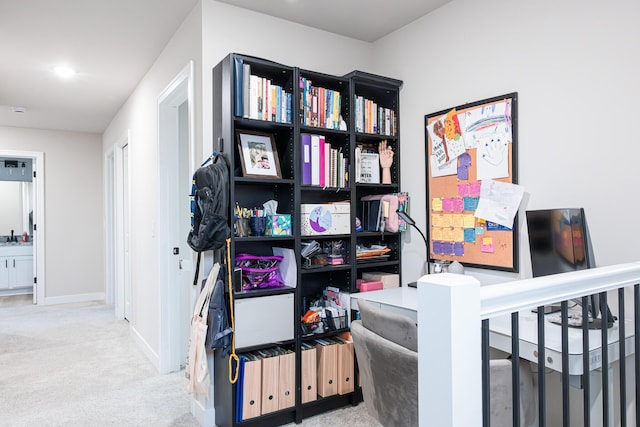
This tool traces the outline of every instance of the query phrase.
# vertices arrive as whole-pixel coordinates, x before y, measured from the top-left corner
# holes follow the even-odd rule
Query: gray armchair
[[[361,320],[352,321],[351,331],[360,373],[364,401],[369,413],[384,426],[418,426],[418,374],[417,325],[407,317],[377,308],[363,299],[359,299],[358,304],[361,315]],[[491,389],[491,427],[511,426],[512,417],[511,388],[511,361],[504,359],[490,361]],[[521,362],[520,369],[521,417],[522,425],[526,426],[534,423],[536,415],[532,376],[528,363]]]

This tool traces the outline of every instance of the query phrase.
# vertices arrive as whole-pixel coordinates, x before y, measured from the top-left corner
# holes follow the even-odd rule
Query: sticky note
[[[475,226],[475,217],[471,214],[467,214],[463,215],[463,227],[468,228],[474,228]]]
[[[476,235],[480,235],[484,234],[484,228],[482,227],[476,227],[475,230]]]
[[[483,237],[482,240],[481,251],[484,252],[492,253],[494,252],[494,248],[493,239],[492,237]]]
[[[464,256],[464,244],[460,242],[457,242],[453,244],[453,249],[454,255],[459,256]]]
[[[452,210],[455,212],[462,212],[464,209],[464,202],[463,198],[453,198],[452,203]]]
[[[469,175],[468,172],[468,167],[464,166],[459,166],[457,169],[457,179],[462,180],[467,180]]]
[[[474,197],[478,197],[480,196],[481,182],[477,181],[469,183],[469,196]]]
[[[464,229],[462,228],[455,228],[453,229],[452,230],[452,239],[450,239],[454,242],[463,242],[464,240]]]
[[[451,198],[443,198],[442,201],[442,210],[445,211],[452,211],[453,209],[453,199]]]
[[[476,240],[476,229],[474,228],[465,228],[464,231],[464,240],[465,242],[474,243]]]
[[[432,210],[437,211],[442,211],[443,209],[443,207],[442,198],[433,198],[432,201]]]
[[[458,196],[460,197],[464,197],[469,195],[469,184],[467,183],[462,183],[458,184]]]
[[[444,214],[433,214],[431,217],[431,223],[433,227],[442,227],[444,222],[443,219]]]
[[[464,197],[463,200],[463,209],[466,211],[475,211],[477,208],[479,201],[479,197],[474,197],[468,196],[470,197]]]
[[[432,230],[433,236],[432,234],[432,239],[435,240],[443,240],[443,229],[440,227],[434,227]]]
[[[463,214],[452,214],[451,216],[450,214],[451,220],[451,226],[453,227],[462,228],[464,224],[463,218]]]

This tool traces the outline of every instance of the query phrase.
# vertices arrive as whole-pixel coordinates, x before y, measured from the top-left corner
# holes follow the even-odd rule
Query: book
[[[234,57],[234,115],[239,117],[243,117],[243,78],[244,80],[243,60],[238,57]]]
[[[258,119],[259,111],[258,103],[259,101],[259,77],[254,75],[250,75],[249,88],[250,93],[249,98],[249,119]]]
[[[360,155],[360,173],[358,182],[363,183],[369,183],[380,184],[380,178],[379,153],[361,152]]]
[[[317,135],[311,135],[311,185],[320,185],[320,137]]]
[[[242,93],[243,96],[242,101],[242,117],[249,118],[249,114],[250,106],[249,107],[250,99],[250,87],[249,89],[251,73],[250,72],[250,64],[245,63],[243,66],[243,70]]]
[[[302,148],[302,185],[311,185],[312,181],[311,174],[311,134],[301,134]]]
[[[331,183],[331,144],[328,142],[324,142],[324,161],[323,166],[325,178],[324,176],[324,185],[328,187],[335,187],[336,185]],[[320,140],[323,141],[324,137]]]
[[[325,166],[325,136],[318,136],[319,140],[319,155],[318,159],[319,179],[319,185],[325,187],[325,170],[324,172]]]

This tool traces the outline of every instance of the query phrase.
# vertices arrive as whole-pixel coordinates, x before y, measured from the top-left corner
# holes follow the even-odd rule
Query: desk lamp
[[[423,239],[425,244],[427,253],[427,258],[429,253],[429,248],[427,240],[425,236],[422,231],[418,228],[414,219],[410,217],[407,213],[397,210],[398,216],[405,222],[416,229]],[[408,287],[417,287],[417,281],[408,283]],[[427,274],[429,270],[427,261]]]

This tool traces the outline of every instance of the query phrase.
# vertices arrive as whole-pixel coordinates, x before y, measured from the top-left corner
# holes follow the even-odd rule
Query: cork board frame
[[[517,93],[515,92],[446,109],[425,116],[426,168],[426,196],[428,257],[431,262],[439,260],[458,261],[467,266],[518,273],[518,215],[514,219],[514,226],[508,228],[473,216],[479,199],[482,180],[486,179],[517,184]]]

